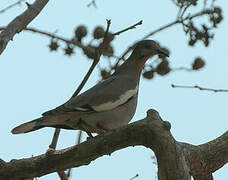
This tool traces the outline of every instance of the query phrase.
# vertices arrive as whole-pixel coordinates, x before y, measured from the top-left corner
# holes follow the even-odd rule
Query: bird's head
[[[152,40],[143,40],[136,43],[133,49],[133,51],[129,58],[116,70],[114,74],[116,74],[121,73],[126,74],[127,71],[131,76],[136,75],[135,77],[139,80],[141,72],[147,60],[151,57],[155,55],[161,55],[167,57],[169,57],[168,53],[163,50],[158,43]]]
[[[156,42],[152,40],[143,40],[136,43],[136,44],[132,54],[135,55],[133,56],[138,58],[136,59],[144,59],[146,60],[153,56],[159,54],[157,55],[162,55],[168,57],[169,57],[168,53],[167,53],[161,49],[160,45]]]

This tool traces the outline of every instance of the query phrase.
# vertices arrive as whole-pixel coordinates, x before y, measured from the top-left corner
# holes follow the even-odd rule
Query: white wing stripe
[[[132,89],[127,91],[118,98],[118,100],[104,103],[97,106],[92,106],[92,108],[96,111],[100,112],[101,111],[105,111],[116,108],[118,106],[125,103],[128,99],[136,94],[138,90],[138,84],[135,89]]]
[[[76,106],[75,110],[82,111],[87,111],[91,109],[82,108],[78,107],[77,108]]]

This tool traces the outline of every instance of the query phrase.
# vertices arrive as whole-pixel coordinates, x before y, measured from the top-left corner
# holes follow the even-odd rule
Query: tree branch
[[[174,25],[179,24],[183,24],[183,22],[187,20],[191,20],[197,17],[207,14],[212,11],[210,9],[206,9],[204,10],[199,12],[181,19],[181,20],[179,19],[167,24],[167,25],[162,26],[159,28],[153,31],[145,36],[140,40],[142,40],[146,39],[161,31],[166,29]],[[127,54],[131,51],[134,46],[135,45],[131,45],[120,57],[114,66],[116,68],[121,60],[124,59]]]
[[[113,34],[114,35],[118,35],[122,33],[131,29],[135,29],[137,27],[135,26],[142,25],[143,21],[141,19],[139,22],[131,26],[120,31]]]
[[[7,45],[10,40],[12,40],[15,34],[20,32],[24,29],[25,29],[28,24],[38,15],[48,2],[50,0],[36,0],[33,4],[29,5],[27,9],[21,15],[17,16],[14,20],[10,22],[7,26],[0,34],[0,54],[3,52]]]
[[[218,89],[206,88],[198,86],[199,85],[191,86],[177,85],[171,84],[171,87],[174,88],[189,88],[193,89],[191,88],[195,89],[193,88],[200,90],[208,91],[219,92],[228,92],[228,90],[226,89]]]
[[[60,36],[58,36],[53,33],[48,32],[44,31],[35,28],[31,28],[30,27],[22,29],[25,31],[29,31],[35,33],[36,33],[53,38],[59,40],[68,44],[72,44],[80,48],[84,51],[85,54],[89,54],[94,57],[93,58],[93,60],[96,56],[95,51],[95,49],[90,47],[91,46],[84,46],[81,42],[68,39],[64,38]],[[135,27],[142,24],[142,20],[137,23],[124,29],[117,32],[111,35],[108,39],[110,39],[114,36],[120,35],[122,33],[132,29],[137,28]],[[7,28],[3,27],[0,27],[0,30],[4,30]],[[113,56],[114,57],[120,59],[122,59],[121,58]],[[106,44],[108,44],[107,42]]]
[[[104,155],[108,155],[115,151],[131,146],[141,145],[149,148],[154,151],[158,161],[158,176],[159,180],[189,180],[191,175],[198,178],[201,177],[207,178],[212,177],[211,173],[221,167],[228,162],[228,131],[218,138],[210,142],[197,146],[192,145],[175,141],[169,130],[171,127],[170,123],[166,121],[162,121],[158,113],[154,110],[149,110],[145,119],[136,122],[120,128],[109,131],[101,135],[95,137],[75,146],[65,149],[56,151],[52,153],[48,153],[35,157],[17,160],[12,160],[9,162],[0,161],[0,177],[7,179],[11,179],[16,180],[22,178],[39,177],[53,172],[60,171],[73,167],[77,167],[90,164],[94,160]]]
[[[191,172],[193,176],[199,179],[203,176],[208,178],[209,180],[211,174],[223,166],[228,162],[228,132],[227,130],[224,134],[217,138],[211,141],[201,145],[196,146],[190,145],[182,145],[184,148],[185,156],[187,161],[190,166]]]

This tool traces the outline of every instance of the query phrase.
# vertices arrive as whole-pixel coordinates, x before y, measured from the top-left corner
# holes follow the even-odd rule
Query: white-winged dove
[[[110,77],[81,94],[71,99],[62,105],[52,110],[43,113],[41,117],[32,121],[23,124],[13,129],[11,133],[16,134],[25,133],[37,130],[44,127],[53,127],[57,128],[81,130],[85,131],[89,134],[94,133],[101,133],[107,130],[113,129],[128,124],[134,115],[136,110],[138,94],[138,89],[141,72],[146,61],[151,57],[157,54],[168,56],[168,54],[161,50],[159,44],[152,40],[144,40],[137,43],[131,55]]]

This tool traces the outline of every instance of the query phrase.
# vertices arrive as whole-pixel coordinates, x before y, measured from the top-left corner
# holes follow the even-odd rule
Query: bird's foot
[[[93,136],[90,132],[86,131],[85,131],[87,134],[88,135],[87,140],[94,138],[93,137]]]

